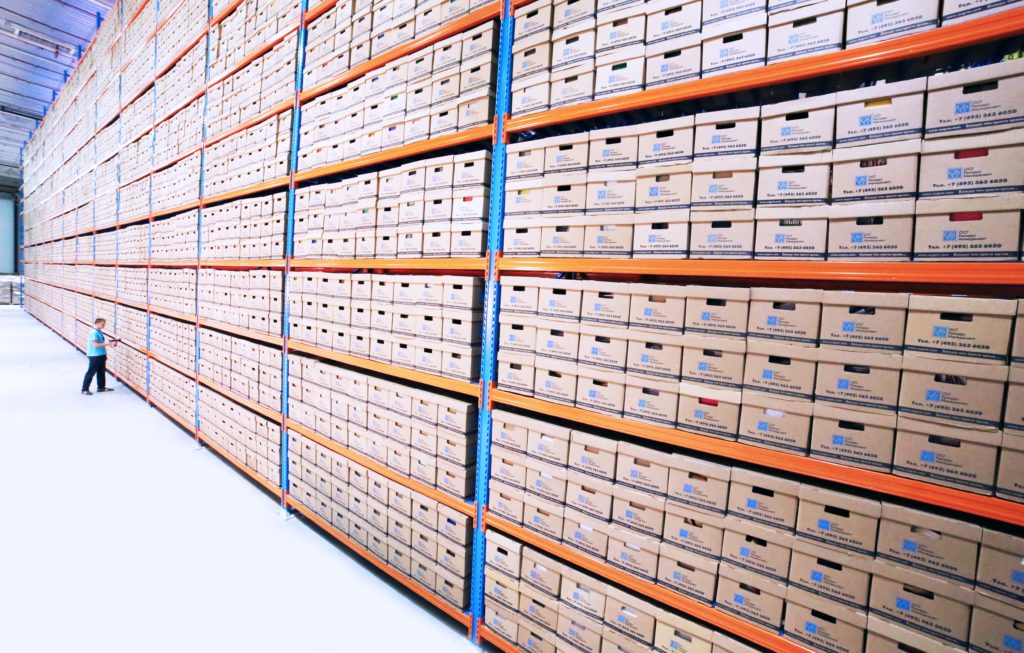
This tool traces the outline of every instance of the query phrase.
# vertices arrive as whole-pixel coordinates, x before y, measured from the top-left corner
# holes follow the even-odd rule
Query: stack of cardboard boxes
[[[206,197],[280,178],[288,173],[288,157],[290,142],[291,114],[290,110],[269,118],[258,125],[227,138],[206,148],[204,187],[204,196]]]
[[[462,499],[472,497],[475,465],[477,413],[475,405],[470,402],[332,365],[309,357],[291,355],[289,383],[289,419],[377,462],[398,473]]]
[[[196,366],[196,341],[195,324],[154,314],[150,316],[149,339],[148,349],[162,359],[172,362],[182,369],[192,371]],[[119,332],[121,327],[121,313],[118,317],[118,326]]]
[[[283,274],[279,271],[264,270],[240,271],[201,269],[199,275],[198,316],[263,333],[280,335],[283,300]]]
[[[183,99],[192,97],[203,89],[205,82],[207,49],[205,40],[200,40],[155,81],[156,98],[155,115],[158,120],[168,117],[168,112],[176,110]],[[176,50],[178,46],[166,45],[166,49]],[[165,44],[161,43],[160,50],[165,49]]]
[[[105,268],[95,267],[94,271],[97,282],[94,286],[96,293],[108,294],[104,291],[100,291],[100,287],[116,290],[110,296],[144,305],[148,303],[148,277],[146,268],[127,267],[123,268]],[[99,283],[100,277],[97,275],[110,275],[110,281],[116,281],[116,288],[109,288],[106,283]],[[85,284],[80,284],[74,287],[81,292],[91,292]]]
[[[134,388],[140,388],[144,391],[146,387],[147,371],[147,357],[144,351],[127,345],[123,345],[112,348],[108,353],[108,368],[111,373]],[[82,346],[87,342],[91,328],[79,322],[74,341]],[[107,387],[114,387],[114,380],[107,377]]]
[[[627,653],[634,651],[744,653],[756,653],[757,649],[635,595],[621,590],[588,573],[577,570],[492,529],[488,533],[484,584],[485,600],[484,624],[491,630],[528,653],[552,653],[557,650],[590,653],[609,651]]]
[[[198,210],[193,210],[174,215],[151,223],[150,230],[149,259],[153,261],[177,261],[188,260],[197,258],[198,237]],[[141,256],[143,260],[147,258],[144,251]]]
[[[289,432],[288,439],[290,496],[317,514],[360,547],[457,607],[465,610],[469,603],[469,577],[472,537],[472,521],[470,517],[387,478],[294,432]]]
[[[105,226],[116,223],[118,220],[123,221],[133,220],[147,216],[150,212],[150,177],[148,176],[120,187],[119,192],[119,203],[118,210],[113,216],[104,216],[108,222]],[[98,218],[97,226],[101,225]]]
[[[183,375],[156,361],[150,361],[150,386],[149,390],[152,400],[156,402],[164,409],[188,423],[194,424],[196,417],[196,389],[194,379]]]
[[[899,641],[906,629],[926,643],[923,650],[960,650],[1014,633],[1013,620],[1024,598],[1024,586],[1011,580],[1022,571],[1023,538],[921,510],[677,453],[669,453],[500,411],[495,416],[490,512],[624,571],[798,640],[816,650],[861,651],[867,631]],[[605,583],[596,584],[600,594],[608,593]],[[488,535],[489,548],[495,540],[492,529]]]
[[[153,173],[151,180],[150,200],[153,212],[172,208],[195,202],[199,199],[199,190],[201,153],[197,152],[188,157],[168,167]]]
[[[233,69],[244,59],[269,42],[273,36],[297,25],[300,5],[299,0],[245,0],[212,28],[209,35],[210,47],[210,79],[215,79]],[[213,3],[213,16],[219,16],[232,2],[228,0],[218,0]]]
[[[1000,448],[1019,452],[1017,438],[1003,438],[1003,429],[1021,432],[1021,380],[1011,370],[1012,332],[1021,333],[1021,304],[1013,300],[816,290],[634,284],[521,277],[505,283],[499,322],[498,386],[506,390],[634,420],[882,471],[989,495],[1018,491],[1022,480],[1012,464],[998,464]]]
[[[199,147],[202,136],[204,97],[199,97],[168,118],[156,125],[153,149],[153,163],[156,168],[163,166],[187,152]]]
[[[1024,180],[1009,163],[1024,155],[1024,130],[1017,99],[1024,86],[1024,61],[1017,59],[987,66],[874,85],[761,106],[715,111],[650,123],[526,141],[510,145],[506,191],[505,254],[512,256],[581,256],[740,259],[935,260],[1019,260],[1021,256],[1021,213],[1024,208]],[[1005,120],[990,121],[990,113],[1008,116]]]
[[[517,10],[513,56],[512,111],[516,114],[536,112],[727,72],[761,67],[768,63],[790,60],[886,40],[934,28],[940,19],[939,1],[887,3],[884,11],[876,1],[837,1],[801,2],[698,0],[665,0],[645,3],[634,0],[589,3],[583,6],[566,0],[537,0]],[[1016,7],[1021,3],[977,2],[957,9],[947,1],[941,22],[954,22]]]
[[[405,57],[372,74],[355,79],[336,90],[320,96],[304,104],[302,134],[300,139],[299,168],[305,170],[489,123],[493,117],[496,71],[497,22],[488,23]]]
[[[488,221],[491,153],[483,150],[457,155],[450,155],[421,160],[376,172],[365,173],[344,181],[302,188],[296,192],[295,237],[295,257],[300,258],[409,258],[482,256],[485,250]]]
[[[290,279],[290,337],[297,341],[343,353],[467,381],[475,381],[479,372],[483,285],[480,278],[453,276],[429,277],[406,275],[292,272]]]
[[[281,411],[281,349],[254,342],[202,327],[199,334],[200,355],[199,376],[273,411]]]
[[[199,430],[204,437],[214,442],[239,463],[279,488],[281,481],[280,470],[281,461],[280,450],[280,425],[249,410],[209,388],[199,387]]]
[[[139,350],[147,350],[147,316],[145,311],[122,305],[118,307],[116,313],[106,314],[97,314],[96,317],[103,317],[108,320],[109,327],[122,341]],[[154,322],[158,316],[152,316]],[[194,343],[192,349],[194,355]]]
[[[196,270],[190,269],[151,268],[148,273],[148,303],[155,307],[189,315],[196,315]],[[147,302],[145,298],[135,301]]]
[[[209,260],[281,259],[284,255],[286,193],[282,192],[256,198],[242,199],[205,208],[203,214],[202,239],[202,259]]]
[[[278,104],[293,97],[296,42],[295,34],[286,38],[267,53],[221,82],[211,86],[208,93],[207,137],[211,138],[256,116]]]
[[[172,7],[163,6],[159,7],[160,15],[160,25],[157,34],[157,70],[163,70],[168,65],[173,57],[180,53],[182,47],[191,42],[200,32],[207,23],[207,15],[208,3],[201,0],[186,0]]]

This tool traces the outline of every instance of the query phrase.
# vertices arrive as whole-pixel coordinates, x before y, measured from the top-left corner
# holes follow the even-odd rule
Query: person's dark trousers
[[[89,366],[84,378],[82,388],[83,392],[88,391],[94,376],[96,376],[98,390],[103,391],[106,386],[106,377],[105,373],[106,355],[102,356],[96,356],[88,357]]]

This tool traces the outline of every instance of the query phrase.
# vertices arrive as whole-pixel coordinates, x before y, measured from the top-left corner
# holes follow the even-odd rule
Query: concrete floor
[[[34,652],[299,652],[480,651],[465,638],[464,630],[403,591],[297,518],[285,519],[278,505],[264,492],[206,449],[118,382],[113,393],[88,397],[78,394],[86,360],[57,335],[17,308],[0,307],[0,441],[4,463],[0,484],[8,509],[0,527],[0,651]]]

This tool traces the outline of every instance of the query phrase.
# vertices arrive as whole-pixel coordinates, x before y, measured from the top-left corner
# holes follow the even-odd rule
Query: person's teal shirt
[[[91,357],[100,356],[105,356],[106,352],[105,348],[98,347],[93,344],[95,340],[101,343],[105,342],[104,335],[98,328],[94,328],[89,334],[87,346],[87,356]]]

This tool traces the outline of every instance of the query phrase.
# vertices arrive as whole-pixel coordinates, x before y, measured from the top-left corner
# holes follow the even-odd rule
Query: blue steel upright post
[[[199,308],[202,250],[203,245],[202,236],[204,207],[202,202],[205,192],[205,173],[207,126],[210,82],[211,44],[210,34],[212,30],[213,8],[213,0],[207,0],[207,23],[205,57],[203,111],[201,126],[201,140],[199,169],[199,206],[197,210],[197,230],[194,307],[195,311],[194,322],[194,437],[198,446],[200,442],[199,438],[200,414],[200,389],[198,381],[200,368],[201,344],[199,321]]]
[[[496,120],[489,202],[487,248],[488,252],[480,378],[481,386],[481,402],[478,417],[477,459],[475,484],[476,518],[473,539],[471,581],[471,635],[474,641],[479,641],[478,626],[484,615],[484,576],[486,540],[483,519],[488,500],[488,489],[492,432],[492,419],[490,407],[490,390],[496,378],[497,336],[499,297],[500,289],[497,276],[497,259],[502,246],[505,188],[506,148],[505,144],[504,121],[510,110],[512,54],[514,20],[510,0],[504,0],[501,15],[497,83],[495,107]]]
[[[295,175],[298,163],[301,112],[300,97],[303,88],[304,78],[305,49],[307,34],[307,29],[305,17],[308,7],[308,0],[301,0],[300,5],[299,28],[297,34],[295,84],[291,120],[291,134],[288,167],[289,178],[286,203],[284,268],[283,275],[282,325],[281,426],[279,452],[280,462],[281,506],[287,511],[286,497],[289,491],[289,465],[288,442],[286,422],[288,415],[289,393],[289,370],[288,347],[290,332],[290,286],[289,279],[291,268],[290,263],[294,249]]]

